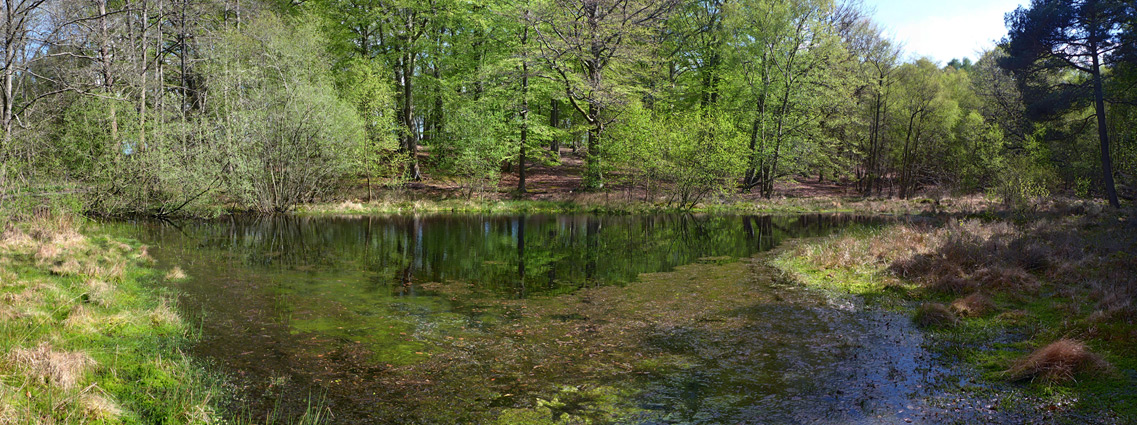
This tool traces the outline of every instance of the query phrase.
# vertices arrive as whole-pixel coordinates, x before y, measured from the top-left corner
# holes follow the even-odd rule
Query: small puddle
[[[181,266],[191,278],[171,285],[184,294],[181,309],[202,322],[203,339],[192,352],[231,376],[239,396],[230,407],[257,420],[275,412],[284,416],[300,414],[314,399],[332,413],[332,423],[622,423],[645,424],[714,423],[874,423],[1011,422],[1022,419],[996,410],[997,400],[960,399],[952,389],[975,385],[933,359],[906,315],[863,308],[855,298],[838,299],[781,281],[759,254],[787,239],[822,235],[849,226],[876,225],[879,220],[845,216],[752,217],[750,216],[449,216],[344,218],[280,218],[219,222],[107,224],[108,229],[150,244],[163,267]]]

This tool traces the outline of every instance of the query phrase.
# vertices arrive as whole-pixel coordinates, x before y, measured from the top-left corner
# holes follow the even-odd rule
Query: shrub
[[[1021,156],[1010,159],[1006,168],[1003,172],[998,174],[999,178],[994,190],[1006,207],[1018,210],[1025,209],[1035,200],[1049,196],[1051,186],[1057,181],[1057,176],[1051,166],[1040,164],[1028,157]]]
[[[358,168],[353,156],[367,140],[364,124],[352,104],[338,98],[323,58],[324,45],[315,24],[292,24],[267,15],[237,30],[226,31],[210,59],[211,91],[220,104],[213,112],[218,137],[222,142],[226,183],[229,193],[243,204],[263,212],[283,212],[330,189],[328,183]]]

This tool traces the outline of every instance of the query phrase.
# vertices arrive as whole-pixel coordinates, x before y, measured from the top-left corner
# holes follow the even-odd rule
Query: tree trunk
[[[1106,194],[1111,206],[1120,209],[1120,205],[1113,176],[1109,136],[1107,127],[1103,85],[1100,66],[1100,61],[1096,42],[1091,42],[1091,49],[1093,53],[1092,64],[1092,71],[1096,111],[1100,145],[1103,176]]]
[[[413,76],[415,65],[415,55],[410,53],[404,53],[401,63],[402,67],[401,71],[402,83],[402,106],[401,115],[404,133],[403,134],[402,148],[408,157],[409,164],[406,175],[408,179],[416,181],[421,180],[421,175],[418,160],[418,140],[414,120],[413,83]]]
[[[521,82],[522,90],[521,123],[521,128],[519,148],[518,168],[519,180],[517,190],[519,194],[523,194],[527,192],[526,181],[526,160],[529,124],[528,122],[529,112],[529,107],[528,96],[529,92],[528,69],[528,62],[522,62],[522,78]],[[524,30],[527,34],[528,29]]]
[[[555,129],[559,128],[560,118],[560,102],[554,98],[549,100],[551,108],[550,115],[550,126]],[[559,158],[560,142],[555,136],[551,138],[550,145],[550,150],[555,156]]]
[[[585,160],[585,172],[583,185],[583,189],[588,190],[598,190],[603,188],[603,184],[601,166],[600,139],[603,127],[600,121],[600,108],[594,103],[589,105],[589,118],[593,123],[588,132],[587,150]]]
[[[12,140],[14,95],[14,73],[15,75],[14,63],[16,55],[16,46],[17,42],[13,20],[11,8],[11,2],[4,2],[7,9],[5,27],[6,31],[5,38],[5,62],[3,72],[4,85],[3,100],[3,114],[2,121],[4,134],[3,138],[3,142],[0,146],[0,160],[6,160],[5,154],[10,145]]]

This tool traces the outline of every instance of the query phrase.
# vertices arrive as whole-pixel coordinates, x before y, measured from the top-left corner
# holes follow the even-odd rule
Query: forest
[[[1133,198],[1137,160],[1137,55],[1134,4],[1123,1],[1037,2],[1007,14],[1008,36],[978,59],[961,58],[942,65],[929,59],[909,60],[860,2],[817,0],[593,0],[562,2],[531,0],[316,0],[294,1],[220,0],[18,0],[5,2],[0,186],[9,205],[43,194],[74,194],[81,210],[93,214],[169,216],[210,210],[284,212],[306,202],[371,199],[428,181],[447,182],[450,196],[524,197],[533,167],[574,176],[574,192],[627,191],[649,204],[681,209],[729,201],[744,193],[771,198],[778,183],[800,178],[835,183],[860,196],[907,199],[932,190],[941,196],[986,192],[1011,204],[1056,193],[1117,201]],[[567,168],[568,157],[582,164]]]
[[[0,424],[496,424],[501,425],[846,423],[1137,424],[1137,13],[1133,0],[1031,0],[1005,14],[1005,35],[971,57],[942,60],[912,54],[868,0],[0,0]],[[975,29],[962,27],[933,36],[946,41]]]

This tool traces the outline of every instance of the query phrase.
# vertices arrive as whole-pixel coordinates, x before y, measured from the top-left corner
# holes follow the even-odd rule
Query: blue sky
[[[1019,6],[1027,4],[1030,0],[939,0],[935,1],[901,0],[865,0],[865,5],[876,9],[875,19],[892,38],[904,45],[905,58],[929,57],[944,64],[954,58],[968,57],[975,61],[982,51],[991,47],[1006,34],[1004,15]]]

